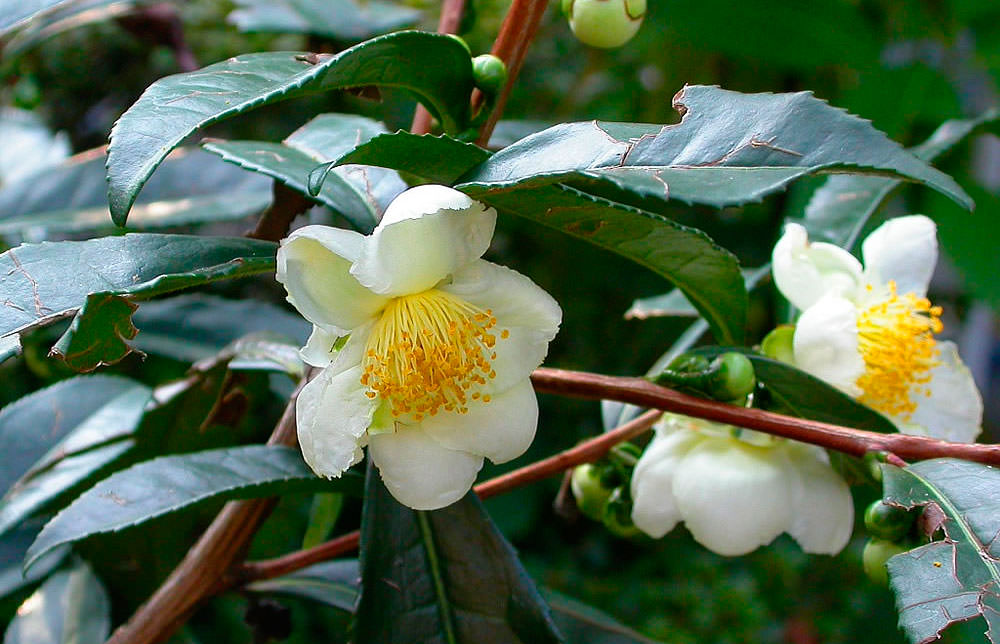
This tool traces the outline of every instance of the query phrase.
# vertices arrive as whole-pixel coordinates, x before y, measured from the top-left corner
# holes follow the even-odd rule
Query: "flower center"
[[[485,311],[444,291],[432,289],[416,294],[394,298],[386,306],[373,329],[366,346],[361,383],[368,388],[366,394],[370,399],[380,396],[389,403],[393,417],[411,413],[416,421],[440,411],[467,413],[469,400],[490,401],[490,396],[481,392],[488,380],[496,376],[491,363],[497,357],[494,349],[498,336],[492,331],[498,322],[489,309]],[[498,337],[505,339],[510,333],[503,329]]]
[[[938,349],[933,336],[944,328],[940,320],[941,308],[930,304],[928,299],[910,293],[898,295],[895,282],[889,281],[889,297],[862,311],[858,319],[859,346],[865,365],[865,372],[856,382],[863,392],[860,400],[879,411],[906,419],[917,407],[915,394],[930,395],[926,385],[931,379],[930,371],[937,363]]]

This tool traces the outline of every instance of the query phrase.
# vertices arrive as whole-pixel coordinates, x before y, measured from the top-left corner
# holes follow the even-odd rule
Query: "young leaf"
[[[214,281],[273,271],[276,247],[273,243],[242,238],[200,237],[180,235],[130,234],[122,236],[92,239],[83,241],[44,242],[37,244],[23,244],[0,255],[0,292],[4,293],[6,306],[0,307],[0,337],[50,323],[73,314],[85,304],[88,294],[103,292],[139,299]]]
[[[981,616],[985,619],[989,641],[1000,641],[1000,562],[1000,545],[996,539],[1000,529],[1000,471],[992,467],[960,460],[943,458],[925,461],[903,468],[883,466],[884,501],[907,508],[922,506],[940,518],[930,524],[928,533],[943,529],[945,537],[889,559],[888,568],[891,585],[896,594],[901,626],[913,644],[934,641],[949,624]]]
[[[484,192],[467,184],[461,189],[472,197],[495,207],[499,211],[518,215],[557,229],[619,254],[661,275],[679,288],[706,319],[720,343],[742,343],[746,323],[747,293],[737,260],[732,254],[713,243],[704,233],[675,223],[659,215],[596,197],[562,185],[552,185],[531,189],[514,188],[508,191]]]
[[[450,644],[503,644],[521,642],[541,644],[561,642],[545,604],[508,543],[492,523],[477,497],[471,492],[455,504],[433,512],[414,511],[396,502],[385,488],[373,467],[369,465],[361,532],[361,591],[355,616],[354,639],[359,644],[405,644],[434,641]]]
[[[196,148],[179,148],[169,154],[155,175],[147,183],[131,212],[129,228],[143,230],[173,226],[239,219],[263,211],[271,202],[271,181],[264,177],[243,171]],[[101,148],[80,153],[44,171],[5,185],[0,190],[0,234],[23,234],[26,230],[79,231],[110,229],[113,225],[108,208],[105,151]]]
[[[380,123],[360,116],[333,114],[324,114],[316,117],[293,133],[280,144],[258,141],[211,141],[204,144],[205,150],[219,155],[223,159],[247,169],[267,175],[304,194],[310,194],[308,188],[310,173],[323,161],[343,155],[354,147],[385,131]],[[334,170],[319,192],[313,195],[320,201],[348,220],[358,230],[367,234],[373,229],[391,200],[408,187],[396,172],[377,167],[351,166]]]
[[[406,172],[435,183],[451,185],[462,175],[488,158],[490,153],[475,145],[446,136],[418,135],[403,131],[379,135],[315,169],[309,177],[309,189],[312,194],[317,194],[328,174],[334,167],[349,164],[361,164],[378,166]]]
[[[269,52],[238,56],[191,73],[170,76],[153,83],[116,124],[111,134],[108,156],[109,205],[115,224],[124,225],[129,211],[144,183],[171,149],[198,129],[259,106],[311,93],[369,85],[401,87],[417,95],[440,120],[448,132],[459,132],[465,127],[473,85],[471,61],[468,50],[453,37],[410,30],[372,39],[335,55],[297,54],[290,52]]]
[[[281,446],[251,445],[157,458],[115,473],[86,492],[52,519],[43,529],[27,553],[25,567],[29,568],[37,558],[55,547],[101,533],[116,532],[166,514],[180,511],[210,500],[259,498],[295,492],[339,490],[356,494],[360,492],[360,476],[349,473],[334,482],[319,478],[304,464],[298,450]]]
[[[21,606],[5,633],[4,644],[39,644],[103,642],[111,632],[111,605],[103,585],[86,564],[79,562],[70,569],[61,571],[52,576],[30,597]]]
[[[352,0],[235,0],[236,9],[228,15],[227,21],[237,26],[240,31],[251,32],[308,33],[344,42],[353,43],[416,23],[421,15],[419,11],[399,4],[380,0],[369,0],[361,5]]]
[[[139,330],[132,323],[132,315],[139,305],[112,293],[102,292],[89,294],[68,328],[49,352],[49,356],[59,358],[75,371],[88,373],[99,367],[117,363],[134,350],[127,341],[133,339]]]
[[[803,224],[807,229],[811,238],[817,241],[824,241],[847,248],[853,246],[869,218],[873,215],[885,198],[901,184],[900,179],[841,175],[836,175],[827,179],[813,194],[806,208]],[[951,120],[944,123],[923,143],[908,150],[916,157],[925,161],[931,161],[983,126],[997,121],[1000,117],[1000,110],[992,109],[976,118],[964,120]]]
[[[505,190],[517,185],[541,185],[558,181],[627,202],[646,204],[671,200],[721,207],[754,202],[785,187],[795,179],[820,172],[851,172],[884,174],[925,183],[969,209],[972,200],[950,177],[932,168],[864,121],[830,105],[806,92],[787,94],[743,94],[705,86],[687,86],[674,98],[674,106],[683,116],[679,125],[651,125],[595,122],[560,124],[508,146],[462,177],[457,188],[476,192]]]

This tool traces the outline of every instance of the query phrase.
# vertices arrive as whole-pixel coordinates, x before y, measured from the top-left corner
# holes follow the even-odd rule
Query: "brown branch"
[[[107,644],[155,644],[167,640],[183,623],[204,599],[211,595],[218,582],[245,553],[246,548],[255,533],[273,509],[277,499],[261,499],[227,503],[206,531],[154,594],[136,612],[131,619],[116,630]],[[295,417],[295,401],[307,379],[303,379],[302,383],[293,395],[267,444],[294,446],[296,442]]]
[[[474,491],[483,499],[499,495],[521,486],[542,480],[581,464],[594,461],[602,457],[617,444],[635,437],[649,429],[662,414],[658,411],[649,411],[613,430],[586,441],[568,450],[476,485]],[[354,551],[359,545],[359,532],[352,532],[314,547],[270,560],[246,563],[237,570],[231,579],[227,580],[232,585],[242,585],[253,581],[281,576],[320,562]]]
[[[492,48],[491,53],[505,62],[507,69],[507,77],[505,85],[498,97],[492,112],[480,133],[477,143],[482,147],[486,147],[495,126],[501,115],[507,100],[524,61],[528,48],[536,33],[547,6],[549,0],[513,0]],[[482,106],[484,97],[478,90],[473,93],[472,110],[473,115]]]
[[[312,206],[314,202],[299,192],[290,188],[279,181],[275,180],[272,187],[272,203],[259,219],[254,229],[246,234],[247,237],[271,241],[278,241],[287,236],[293,220]]]
[[[437,32],[444,34],[457,34],[460,26],[465,9],[465,0],[443,0],[441,13],[438,25]],[[413,134],[425,134],[431,131],[432,115],[422,104],[418,104],[410,130]]]

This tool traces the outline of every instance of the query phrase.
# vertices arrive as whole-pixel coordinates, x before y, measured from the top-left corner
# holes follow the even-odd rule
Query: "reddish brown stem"
[[[278,241],[287,236],[294,218],[309,209],[315,203],[297,191],[290,188],[276,180],[272,187],[272,203],[260,217],[254,229],[246,234],[247,237],[271,241]]]
[[[457,34],[460,26],[465,9],[465,0],[443,0],[437,31],[444,34]],[[428,110],[422,105],[418,103],[410,131],[415,134],[425,134],[431,131],[432,116]]]

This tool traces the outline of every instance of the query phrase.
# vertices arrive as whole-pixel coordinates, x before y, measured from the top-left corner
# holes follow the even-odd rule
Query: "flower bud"
[[[604,485],[602,468],[591,464],[585,464],[575,468],[572,475],[570,485],[579,509],[585,516],[598,521],[602,520],[607,502],[612,493],[612,489]]]
[[[614,48],[625,44],[636,34],[646,13],[646,0],[563,0],[562,7],[568,18],[571,30],[580,41],[588,45],[601,48]]]
[[[752,363],[745,355],[735,352],[727,352],[717,357],[712,364],[712,374],[709,380],[707,393],[717,400],[728,401],[741,399],[752,393],[756,385],[755,371]]]
[[[866,528],[872,536],[880,539],[895,542],[903,538],[910,530],[914,521],[913,515],[904,508],[888,504],[881,500],[877,500],[870,505],[865,512],[864,519]]]
[[[634,523],[631,517],[633,504],[626,491],[625,486],[614,489],[604,506],[602,521],[607,529],[617,537],[628,538],[638,535],[641,531]]]
[[[795,329],[794,325],[781,325],[772,330],[763,340],[761,344],[761,350],[764,355],[773,359],[790,364],[795,364],[794,356],[793,341]]]
[[[906,547],[891,541],[880,539],[871,539],[866,544],[863,551],[863,568],[866,575],[874,582],[884,586],[888,586],[889,581],[886,563],[890,557],[906,552]]]
[[[474,58],[472,62],[473,66],[473,76],[476,87],[488,94],[498,94],[503,88],[507,78],[507,68],[501,59],[491,54],[484,54]]]

